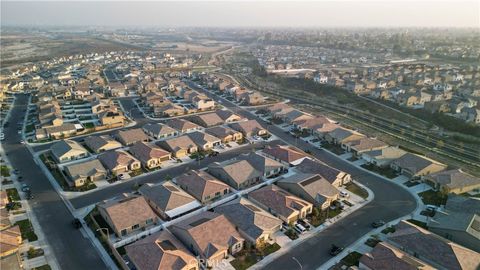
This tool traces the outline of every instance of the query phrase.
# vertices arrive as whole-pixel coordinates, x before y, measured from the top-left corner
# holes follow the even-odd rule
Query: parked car
[[[332,205],[336,206],[335,207],[335,209],[338,208],[342,210],[344,209],[344,205],[341,201],[337,200],[333,201]]]
[[[298,224],[298,223],[294,225],[294,229],[300,234],[304,233],[306,230],[306,228],[300,224]]]
[[[73,224],[74,228],[78,229],[82,227],[81,221],[77,218],[75,218],[72,222],[72,226]]]
[[[309,223],[306,221],[302,219],[298,219],[300,220],[297,220],[297,223],[303,226],[306,230],[310,230],[311,227]]]
[[[335,256],[342,252],[344,248],[337,246],[333,244],[332,245],[330,251],[330,255]]]
[[[386,224],[385,221],[381,220],[377,221],[376,221],[372,223],[372,227],[374,228],[378,228]]]
[[[30,191],[30,187],[26,184],[22,184],[21,186],[21,190],[24,192],[26,192]]]
[[[118,175],[118,179],[123,180],[125,180],[131,178],[131,176],[127,173],[122,173]]]
[[[212,157],[220,155],[219,154],[219,152],[217,151],[214,151],[208,156]]]
[[[346,198],[349,197],[349,193],[346,191],[340,191],[339,195],[342,197]]]

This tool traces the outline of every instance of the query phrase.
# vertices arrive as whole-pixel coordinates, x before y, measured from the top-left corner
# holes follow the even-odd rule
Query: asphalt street
[[[42,171],[34,161],[32,156],[28,149],[20,143],[21,138],[17,131],[17,123],[22,123],[24,117],[28,99],[26,95],[17,95],[17,98],[12,109],[8,127],[4,129],[5,139],[2,143],[4,149],[14,169],[17,169],[22,177],[23,183],[30,185],[34,198],[29,203],[34,213],[61,268],[62,269],[76,270],[95,269],[107,269],[99,254],[88,238],[84,238],[80,231],[73,228],[72,223],[73,217]]]
[[[269,264],[264,268],[273,270],[280,269],[316,269],[332,258],[329,253],[332,244],[345,247],[351,245],[362,236],[372,230],[371,223],[378,220],[390,221],[408,215],[416,209],[416,201],[412,194],[394,183],[359,169],[350,163],[321,149],[317,149],[304,141],[295,138],[274,125],[270,125],[254,114],[225,99],[221,99],[221,104],[244,117],[257,120],[271,133],[288,143],[304,150],[309,150],[318,159],[333,167],[351,174],[353,179],[366,186],[374,192],[374,198],[370,203],[321,232],[297,246]],[[219,101],[218,97],[192,84],[188,84],[193,88],[208,94],[212,98]],[[301,268],[293,258],[294,257],[300,262]]]

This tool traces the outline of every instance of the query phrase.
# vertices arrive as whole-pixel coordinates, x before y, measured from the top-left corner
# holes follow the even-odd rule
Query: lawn
[[[10,176],[10,172],[9,168],[5,165],[1,165],[0,168],[0,175],[3,177],[8,177]]]
[[[381,233],[386,234],[390,233],[394,233],[395,231],[395,227],[391,226],[390,226],[386,228],[381,231]]]
[[[372,247],[374,247],[380,242],[382,241],[374,237],[370,237],[370,239],[369,237],[365,243],[365,245]]]
[[[351,182],[345,185],[347,190],[365,199],[368,197],[368,193],[367,190],[366,190],[355,183]]]
[[[18,192],[16,188],[8,188],[10,189],[6,189],[7,196],[10,202],[20,201],[21,199]]]
[[[327,143],[325,143],[321,146],[325,149],[329,151],[335,153],[333,154],[341,155],[345,153],[345,150],[341,148],[341,146],[333,144]]]
[[[30,248],[27,252],[28,259],[31,259],[44,255],[44,253],[43,249],[40,248],[36,249],[34,247],[30,247]]]
[[[37,240],[38,238],[34,231],[33,227],[30,221],[31,220],[25,219],[16,222],[15,225],[19,225],[22,237],[22,239],[28,239],[29,242],[32,242]]]
[[[392,179],[398,176],[397,172],[389,167],[383,168],[376,166],[373,164],[364,164],[360,166],[366,169],[379,174],[388,178]]]
[[[441,205],[445,205],[447,201],[448,198],[449,197],[441,192],[432,190],[427,190],[429,191],[422,192],[418,194],[422,200],[424,204],[440,206]]]
[[[253,265],[259,261],[264,257],[280,249],[280,246],[276,243],[272,244],[267,244],[263,247],[258,249],[244,249],[234,257],[237,257],[230,263],[234,268],[238,270],[243,270],[248,268]]]
[[[407,221],[413,224],[423,228],[425,229],[429,229],[427,227],[427,224],[424,222],[413,219],[408,219]]]
[[[341,260],[345,265],[350,266],[358,266],[359,264],[359,259],[364,255],[358,252],[354,251],[347,255]]]
[[[233,267],[237,270],[245,270],[256,263],[257,263],[257,258],[255,254],[249,253],[244,254],[240,255],[232,261],[230,262]]]

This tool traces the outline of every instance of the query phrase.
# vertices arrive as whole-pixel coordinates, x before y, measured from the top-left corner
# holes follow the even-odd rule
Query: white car
[[[300,224],[296,223],[298,224],[295,224],[294,229],[300,234],[304,233],[305,231],[306,233],[306,228]]]
[[[130,178],[132,177],[128,174],[126,173],[122,173],[118,175],[118,179],[123,180],[125,180]]]
[[[341,197],[346,197],[344,198],[349,197],[349,193],[346,191],[342,191],[344,190],[340,191],[340,193],[339,193]]]

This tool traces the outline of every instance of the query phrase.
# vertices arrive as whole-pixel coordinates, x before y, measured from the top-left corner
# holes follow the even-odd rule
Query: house
[[[464,172],[459,169],[452,170],[442,171],[424,176],[424,180],[430,183],[434,188],[434,189],[439,190],[445,193],[451,193],[460,194],[474,190],[480,190],[480,178],[474,176]]]
[[[395,227],[395,231],[387,237],[387,242],[395,247],[420,260],[438,269],[461,270],[477,270],[480,266],[480,254],[474,251],[459,245],[406,221],[400,221]]]
[[[146,143],[142,142],[137,142],[129,148],[129,152],[141,162],[146,169],[152,169],[160,166],[164,162],[170,160],[172,154],[154,145],[150,145]]]
[[[389,146],[389,145],[379,140],[372,138],[364,137],[357,140],[349,141],[343,144],[342,143],[342,148],[346,149],[347,151],[352,152],[353,156],[358,157],[360,157],[364,152],[386,148]]]
[[[99,113],[98,115],[98,119],[99,119],[101,125],[110,128],[116,127],[120,127],[124,125],[126,119],[122,112],[115,110],[110,109]]]
[[[251,137],[256,135],[261,136],[268,134],[267,130],[262,127],[256,120],[250,120],[246,121],[233,123],[229,126],[233,129],[242,133],[244,137]]]
[[[274,146],[268,146],[262,151],[266,156],[282,163],[288,166],[294,166],[300,164],[308,155],[302,151],[298,149],[292,147],[280,145]]]
[[[100,153],[111,150],[117,149],[122,147],[122,144],[112,138],[111,136],[107,135],[101,135],[97,136],[89,136],[84,139],[85,145],[91,150],[96,153]]]
[[[178,131],[166,125],[160,124],[161,123],[156,123],[150,124],[152,123],[146,123],[142,128],[145,133],[150,136],[156,139],[160,139],[165,138],[177,136],[179,134]]]
[[[166,102],[164,102],[160,104],[156,104],[153,109],[154,114],[155,116],[166,117],[181,115],[185,114],[185,109],[184,107],[180,105],[165,101]]]
[[[23,240],[21,234],[20,228],[17,224],[16,226],[5,228],[7,229],[0,230],[0,258],[4,258],[17,252],[18,252],[19,248],[22,243]]]
[[[244,160],[248,161],[254,168],[262,174],[264,178],[275,176],[283,172],[286,167],[285,165],[268,157],[252,152],[251,153],[238,156],[237,159]]]
[[[255,106],[260,105],[265,103],[266,98],[258,92],[255,92],[251,93],[247,93],[243,99],[244,103],[249,106]]]
[[[220,198],[226,194],[230,193],[230,186],[222,182],[216,178],[204,171],[191,170],[175,178],[174,182],[178,185],[184,190],[202,203],[205,204]]]
[[[268,185],[252,192],[248,194],[249,200],[253,202],[263,209],[276,216],[286,223],[291,224],[300,219],[305,218],[308,214],[312,213],[313,205],[305,200],[299,198],[291,194],[275,185]]]
[[[243,198],[240,198],[219,206],[214,209],[215,212],[223,215],[238,228],[240,235],[255,246],[261,246],[271,240],[276,240],[273,234],[281,229],[282,221],[266,211],[258,207],[247,199]]]
[[[189,133],[187,135],[195,144],[198,148],[204,150],[204,151],[212,149],[216,146],[220,145],[222,141],[218,138],[211,135],[210,134],[197,131]]]
[[[369,252],[360,257],[359,264],[359,269],[364,270],[378,270],[391,269],[414,270],[422,269],[423,270],[434,270],[435,268],[428,264],[416,258],[389,244],[384,242],[380,242]]]
[[[64,163],[70,161],[81,159],[89,156],[88,151],[76,141],[65,139],[67,140],[62,140],[53,144],[50,149],[52,154],[56,161],[60,163]]]
[[[313,134],[317,136],[317,137],[321,139],[325,139],[326,135],[338,128],[340,128],[341,127],[337,124],[333,123],[327,123],[313,131]]]
[[[212,112],[214,113],[209,113],[205,114],[197,115],[190,118],[191,122],[198,124],[204,127],[210,127],[220,125],[224,123],[223,119],[219,117],[216,113]]]
[[[334,186],[339,187],[348,183],[351,182],[352,178],[351,175],[345,172],[341,171],[329,166],[324,163],[314,160],[308,159],[304,159],[300,164],[295,167],[296,170],[303,173],[307,173],[318,174],[321,176]]]
[[[189,121],[183,119],[173,118],[175,119],[168,120],[165,124],[172,128],[173,128],[182,133],[184,133],[191,132],[202,129],[197,125]]]
[[[115,150],[113,151],[109,151],[101,154],[98,158],[107,170],[108,169],[111,174],[115,176],[121,173],[124,173],[140,169],[141,165],[140,161],[135,158],[129,154],[125,151],[121,150]]]
[[[257,183],[261,180],[262,176],[262,172],[259,171],[254,167],[246,160],[240,160],[232,159],[220,163],[218,162],[210,163],[208,167],[208,172],[215,177],[230,185],[232,187],[238,190],[252,185]]]
[[[216,137],[216,138],[220,139],[222,143],[226,144],[226,143],[238,141],[242,140],[243,136],[243,134],[228,127],[219,126],[206,129],[205,132]]]
[[[409,177],[420,177],[445,170],[447,166],[436,161],[416,154],[410,153],[406,153],[406,154],[397,159],[391,163],[390,167],[395,170]]]
[[[235,254],[242,250],[244,245],[244,239],[237,231],[234,225],[223,215],[207,211],[186,219],[179,223],[174,224],[169,228],[171,232],[187,246],[194,255],[205,261],[205,265],[209,267],[216,265],[222,260],[226,258],[228,254]]]
[[[162,269],[169,270],[200,270],[197,260],[179,240],[168,231],[160,231],[145,238],[137,241],[125,247],[126,255],[131,263],[134,265],[137,270],[158,270]]]
[[[323,127],[325,124],[329,124],[332,122],[325,117],[321,116],[317,116],[313,118],[302,119],[296,120],[292,123],[295,128],[302,131],[306,131],[312,134],[313,134],[313,132],[319,128]]]
[[[297,174],[287,177],[278,181],[277,184],[278,186],[299,197],[309,202],[322,209],[322,210],[328,208],[332,202],[339,198],[339,191],[328,181],[320,175],[316,174],[297,173]]]
[[[132,145],[137,142],[145,142],[149,141],[149,137],[145,134],[141,128],[136,128],[134,129],[122,130],[117,132],[116,137],[123,145],[128,146]]]
[[[198,147],[196,146],[195,142],[191,140],[189,136],[185,135],[180,136],[172,138],[164,140],[164,141],[157,142],[157,146],[158,145],[163,148],[172,153],[173,156],[177,158],[181,158],[185,157],[190,154],[192,154],[198,151]]]
[[[444,208],[439,211],[436,211],[434,217],[428,219],[428,229],[433,232],[447,239],[464,246],[477,252],[480,252],[480,233],[477,226],[480,224],[480,199],[472,197],[466,197],[462,196],[450,195]]]
[[[379,149],[378,150],[366,151],[362,153],[362,159],[363,159],[368,163],[376,165],[374,166],[383,167],[388,167],[395,160],[401,157],[407,153],[407,152],[397,147],[391,146],[388,147]]]
[[[35,130],[35,139],[40,140],[48,138],[57,139],[72,136],[76,134],[77,130],[76,125],[71,123],[67,123],[57,126],[51,126],[38,129]]]
[[[70,187],[78,187],[82,186],[89,182],[93,182],[103,180],[105,180],[107,176],[107,171],[98,159],[94,159],[86,161],[65,166],[64,170],[66,175],[66,180]]]
[[[163,220],[170,220],[180,215],[198,208],[202,205],[195,199],[195,198],[181,189],[172,182],[171,181],[167,181],[157,185],[155,185],[148,183],[140,187],[139,191],[145,198],[148,203],[156,213],[158,213]]]
[[[330,132],[325,135],[325,140],[329,142],[329,143],[338,144],[346,144],[346,143],[351,141],[358,140],[365,137],[365,136],[359,133],[345,128],[339,127]]]
[[[230,123],[239,121],[243,118],[229,110],[217,110],[215,113],[226,123]]]
[[[158,218],[153,211],[143,196],[123,194],[116,198],[108,201],[104,201],[98,204],[97,208],[100,214],[117,236],[125,236],[133,232],[141,230],[158,222]]]

